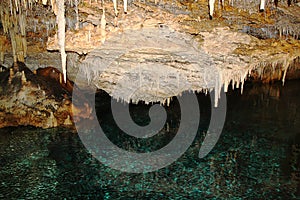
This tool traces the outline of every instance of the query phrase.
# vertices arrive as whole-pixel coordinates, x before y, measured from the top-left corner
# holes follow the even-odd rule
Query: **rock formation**
[[[89,87],[103,89],[115,98],[128,102],[134,102],[143,101],[147,103],[154,101],[167,102],[170,97],[179,95],[184,91],[220,91],[223,86],[225,92],[230,84],[234,87],[242,87],[245,80],[249,78],[266,82],[277,80],[285,81],[285,78],[294,77],[299,71],[300,44],[299,40],[300,26],[299,3],[295,0],[289,7],[287,2],[270,2],[264,6],[264,12],[259,12],[260,1],[246,0],[215,1],[214,6],[213,20],[209,20],[208,0],[192,1],[171,1],[167,0],[142,2],[136,1],[130,2],[127,9],[120,5],[117,13],[113,1],[82,0],[65,0],[65,18],[58,17],[59,5],[62,1],[46,1],[38,2],[31,0],[22,1],[16,0],[11,3],[2,1],[0,10],[3,29],[0,43],[5,47],[0,48],[1,55],[5,55],[4,66],[16,60],[22,60],[22,54],[27,65],[33,70],[38,66],[44,67],[49,65],[62,67],[65,75],[64,57],[61,63],[58,51],[67,53],[67,63],[68,77],[84,88]],[[61,24],[64,19],[66,23],[66,32],[63,31]],[[28,24],[25,29],[27,43],[24,43],[24,23]],[[39,54],[49,59],[38,59]],[[18,37],[23,38],[20,42]],[[22,16],[26,17],[25,22]]]
[[[23,63],[17,62],[10,68],[6,68],[1,65],[0,76],[0,128],[10,126],[29,125],[37,127],[48,128],[60,126],[72,126],[75,120],[79,120],[89,118],[92,111],[91,110],[86,99],[82,96],[76,98],[83,100],[80,102],[71,102],[71,98],[72,92],[69,87],[62,87],[62,83],[61,83],[55,79],[57,78],[45,73],[45,69],[41,70],[36,74],[26,67]],[[73,119],[73,115],[76,115],[77,119]]]

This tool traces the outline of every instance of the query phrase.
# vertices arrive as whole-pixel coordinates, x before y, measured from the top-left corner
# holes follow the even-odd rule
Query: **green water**
[[[213,151],[203,159],[198,159],[198,152],[208,126],[210,117],[210,99],[202,94],[197,95],[200,103],[201,116],[198,134],[190,148],[174,163],[158,171],[141,174],[133,174],[118,171],[105,166],[90,155],[81,142],[75,130],[59,129],[42,130],[31,127],[21,127],[0,129],[0,199],[300,199],[300,81],[289,81],[283,88],[280,83],[276,83],[271,86],[253,85],[247,85],[242,96],[238,90],[227,92],[227,113],[225,125],[221,136]],[[146,152],[157,150],[167,144],[174,136],[178,128],[180,111],[175,99],[168,109],[168,123],[159,134],[149,139],[138,139],[130,137],[120,131],[113,121],[110,111],[110,98],[104,94],[99,94],[96,98],[97,113],[101,126],[110,140],[120,147],[131,151]],[[131,114],[134,120],[141,125],[146,124],[149,120],[147,113],[149,107],[144,105],[131,105]]]

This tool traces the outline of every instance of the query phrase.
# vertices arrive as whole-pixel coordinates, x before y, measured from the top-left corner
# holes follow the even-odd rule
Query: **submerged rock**
[[[74,121],[78,121],[82,119],[89,118],[92,111],[87,100],[83,95],[75,99],[81,99],[81,102],[72,102],[71,99],[73,84],[71,81],[67,80],[67,84],[60,81],[59,78],[61,74],[57,69],[49,67],[45,69],[41,69],[34,72],[27,68],[24,63],[18,62],[8,69],[2,66],[0,72],[0,128],[11,126],[28,125],[37,127],[48,128],[60,126],[68,126],[73,125]]]

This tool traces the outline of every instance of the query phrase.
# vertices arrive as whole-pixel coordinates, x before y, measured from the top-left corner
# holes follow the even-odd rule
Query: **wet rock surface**
[[[72,88],[70,85],[62,86],[64,84],[59,81],[61,73],[54,68],[47,68],[33,72],[22,63],[18,62],[10,68],[1,67],[0,72],[0,128],[10,126],[17,126],[21,125],[48,128],[60,126],[72,126],[74,123],[74,115],[76,115],[76,121],[89,117],[91,110],[88,106],[87,100],[82,97],[76,98],[83,100],[80,102],[72,102]],[[68,84],[73,84],[68,79]]]

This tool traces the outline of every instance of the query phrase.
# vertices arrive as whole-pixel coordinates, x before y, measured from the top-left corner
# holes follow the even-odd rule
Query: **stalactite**
[[[125,14],[127,14],[128,8],[128,0],[123,0],[123,10]],[[118,8],[117,10],[118,4],[117,0],[113,0],[113,4],[114,8],[115,16],[118,16]]]
[[[13,59],[14,63],[18,62],[17,61],[17,51],[16,36],[13,28],[12,27],[9,31],[11,40],[12,47]]]
[[[13,4],[12,0],[10,0],[10,4],[9,8],[10,6],[10,12],[12,16],[13,13]]]
[[[78,10],[79,0],[74,0],[75,10],[76,17],[75,30],[78,30],[79,28],[79,14]]]
[[[19,17],[19,24],[21,35],[21,41],[22,45],[20,46],[23,52],[22,55],[23,53],[23,57],[22,59],[26,58],[27,54],[27,49],[26,32],[26,16],[22,13],[20,13],[18,17]]]
[[[115,16],[119,15],[118,14],[117,5],[117,0],[113,0],[114,12],[115,10]]]
[[[55,15],[57,15],[58,10],[57,6],[58,8],[57,4],[57,1],[55,0],[50,0],[52,9]]]
[[[209,14],[211,20],[213,18],[214,8],[215,0],[209,0]]]
[[[101,19],[101,35],[102,39],[101,37],[101,42],[104,43],[106,38],[106,29],[105,31],[106,26],[105,11],[104,5],[103,7],[103,13]]]
[[[167,99],[167,105],[169,108],[170,102],[171,104],[172,97],[168,98]]]
[[[282,82],[283,86],[285,83],[285,79],[288,68],[290,64],[288,60],[286,59],[283,63],[284,75],[283,73]]]
[[[3,63],[4,61],[5,48],[7,41],[7,37],[4,35],[0,35],[0,63]]]
[[[19,12],[20,8],[20,6],[18,2],[18,0],[15,0],[15,7],[17,12]]]
[[[214,91],[215,93],[214,96],[215,94],[214,99],[214,107],[217,107],[218,106],[218,102],[221,94],[221,91],[223,83],[223,78],[221,74],[219,73],[220,75],[217,77],[220,78],[215,81],[215,86]]]
[[[127,11],[128,0],[123,0],[124,2],[124,12],[126,15]]]
[[[265,9],[265,0],[261,0],[260,3],[260,10],[262,13]]]
[[[25,62],[24,57],[25,59],[24,50],[25,49],[27,48],[25,47],[24,46],[24,40],[23,40],[24,38],[18,34],[16,34],[15,37],[16,49],[16,53],[17,61]],[[26,46],[26,42],[25,40],[25,44]]]
[[[1,20],[3,27],[4,33],[9,35],[11,39],[13,58],[14,62],[21,61],[23,61],[27,54],[26,30],[26,18],[25,14],[22,9],[26,7],[25,4],[27,3],[21,0],[15,0],[9,2],[9,7],[8,5],[4,3],[0,5],[0,14]]]
[[[57,37],[61,55],[61,61],[63,74],[64,78],[63,76],[64,83],[66,83],[67,74],[66,65],[66,58],[67,56],[65,50],[65,15],[64,0],[57,0],[57,22],[58,26]]]
[[[241,81],[240,79],[241,83],[241,94],[243,94],[244,84],[244,83],[246,79],[248,74],[249,74],[249,70],[246,70],[242,76],[241,77]]]

